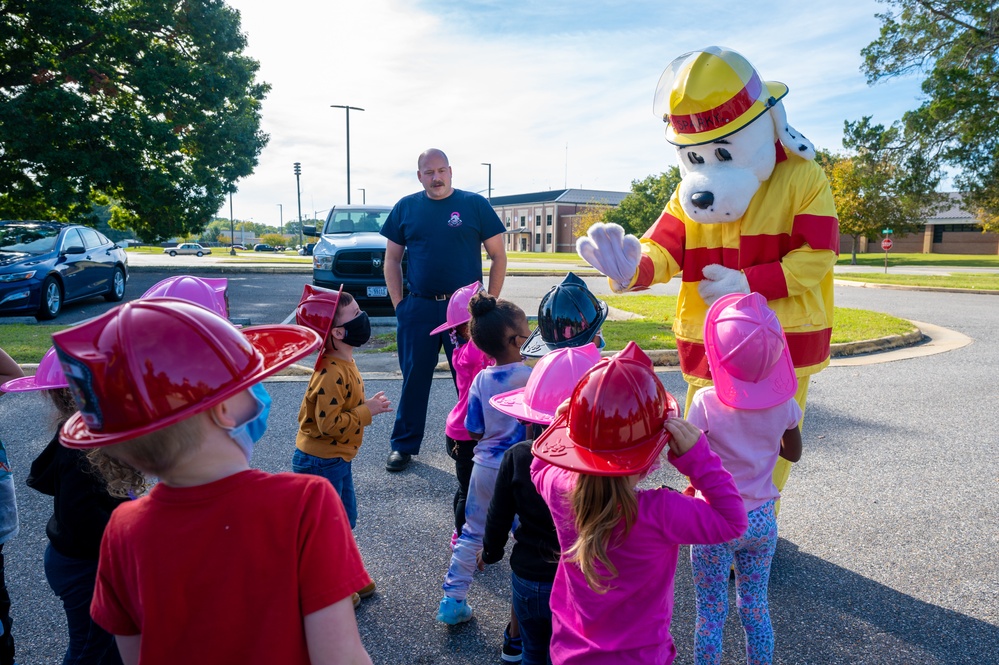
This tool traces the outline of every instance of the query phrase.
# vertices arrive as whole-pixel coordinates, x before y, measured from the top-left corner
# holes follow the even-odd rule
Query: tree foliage
[[[617,207],[606,211],[603,222],[620,224],[629,233],[641,236],[659,217],[680,181],[679,167],[674,166],[659,175],[650,175],[641,181],[637,180],[631,182],[631,193],[626,196]]]
[[[880,237],[883,229],[890,228],[897,235],[902,236],[923,230],[925,218],[931,215],[945,198],[935,191],[940,178],[939,169],[920,153],[907,152],[898,148],[900,128],[871,124],[869,116],[856,122],[845,122],[843,145],[852,153],[844,157],[821,151],[818,158],[828,177],[836,203],[840,232],[853,237],[852,262],[856,263],[857,242],[861,236],[871,239]]]
[[[988,0],[881,0],[890,10],[877,16],[881,23],[880,37],[863,49],[864,69],[869,83],[914,73],[923,77],[922,90],[927,99],[918,107],[904,115],[904,134],[899,143],[921,152],[927,161],[939,160],[961,170],[954,181],[963,194],[964,207],[977,212],[986,230],[999,230],[999,127],[999,5]]]
[[[605,222],[605,215],[614,207],[604,204],[593,204],[586,207],[576,220],[572,228],[574,238],[579,238],[586,235],[590,227],[597,223]]]
[[[242,54],[247,42],[240,29],[239,13],[218,0],[3,0],[0,4],[0,186],[0,216],[93,221],[94,204],[110,206],[112,227],[132,227],[142,239],[152,240],[198,231],[212,218],[235,181],[250,174],[268,137],[260,131],[260,103],[270,87],[255,80],[258,63]]]

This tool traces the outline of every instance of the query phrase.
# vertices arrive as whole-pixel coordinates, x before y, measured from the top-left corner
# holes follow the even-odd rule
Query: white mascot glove
[[[611,280],[613,290],[617,292],[625,291],[631,282],[639,265],[642,253],[640,241],[634,235],[625,235],[622,226],[615,224],[596,223],[589,228],[587,235],[578,239],[576,245],[578,254],[588,263]]]
[[[711,264],[704,267],[702,271],[702,279],[698,286],[698,290],[702,298],[709,306],[722,296],[733,293],[750,293],[748,280],[743,272],[725,267],[718,264]]]

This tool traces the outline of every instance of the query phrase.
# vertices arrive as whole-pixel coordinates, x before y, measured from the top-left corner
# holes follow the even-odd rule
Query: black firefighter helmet
[[[589,343],[593,340],[607,316],[608,308],[606,303],[596,298],[581,279],[570,271],[561,283],[551,288],[541,301],[538,312],[538,326],[521,348],[521,353],[528,357],[541,357],[556,349],[570,347],[578,347]]]

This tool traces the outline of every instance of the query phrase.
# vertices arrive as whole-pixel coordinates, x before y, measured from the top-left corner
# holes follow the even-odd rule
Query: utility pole
[[[362,204],[366,204],[366,192],[365,188],[358,188],[360,189],[358,190],[362,192]]]
[[[491,163],[481,163],[482,165],[486,165],[488,168],[488,199],[491,204],[491,189],[492,191],[491,183]]]
[[[294,162],[294,172],[296,176],[296,182],[298,206],[299,235],[300,243],[301,245],[302,235],[301,199],[300,182],[301,166],[299,162]]]
[[[232,192],[231,188],[229,193],[230,213],[231,238],[230,249],[230,255],[235,257],[236,253],[234,246],[235,243],[234,238],[234,220],[233,215]]]
[[[349,119],[349,111],[351,110],[364,111],[364,109],[347,105],[331,105],[331,108],[342,108],[346,110],[346,163],[347,185],[347,204],[349,205],[351,201],[350,196],[351,189],[350,184],[350,142]]]

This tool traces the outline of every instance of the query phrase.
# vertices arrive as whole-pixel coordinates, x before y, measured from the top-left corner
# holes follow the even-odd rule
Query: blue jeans
[[[98,562],[64,556],[49,544],[44,552],[44,571],[50,587],[62,601],[68,624],[69,642],[63,661],[64,665],[92,664],[99,665],[121,665],[121,660],[113,636],[91,620],[90,607],[95,585]]]
[[[357,508],[356,499],[352,477],[351,462],[340,458],[321,458],[307,454],[296,448],[292,460],[292,468],[295,473],[302,473],[320,476],[329,480],[339,495],[344,506],[350,525],[351,529],[355,528],[357,517]]]
[[[519,624],[523,650],[522,665],[552,665],[549,650],[552,634],[552,613],[550,608],[551,582],[538,582],[521,578],[511,571],[512,600],[513,608]]]
[[[434,369],[438,363],[439,353],[442,345],[450,365],[453,348],[448,331],[431,336],[429,332],[446,321],[447,300],[439,301],[410,294],[401,301],[396,309],[398,357],[403,380],[400,397],[396,407],[396,417],[390,440],[391,450],[415,455],[419,454],[424,435]]]

